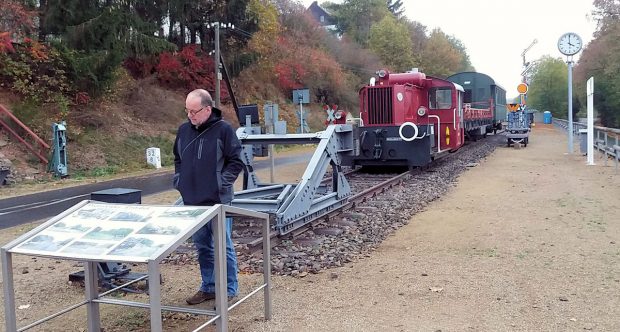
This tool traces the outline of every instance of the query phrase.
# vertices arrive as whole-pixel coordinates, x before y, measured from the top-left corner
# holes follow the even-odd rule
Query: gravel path
[[[620,175],[615,175],[613,167],[585,166],[585,157],[565,155],[566,137],[551,127],[537,126],[526,149],[500,147],[488,158],[456,179],[455,186],[438,200],[431,203],[362,259],[322,273],[301,278],[275,277],[275,316],[271,321],[256,323],[251,320],[260,318],[260,302],[232,315],[235,331],[590,331],[620,331],[620,246]],[[403,213],[404,207],[396,205],[392,213]],[[246,311],[256,310],[253,316]]]

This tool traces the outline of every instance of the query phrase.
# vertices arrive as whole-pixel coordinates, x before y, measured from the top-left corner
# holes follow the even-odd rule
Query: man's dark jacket
[[[229,123],[223,120],[219,109],[213,107],[211,116],[201,125],[195,126],[189,121],[179,127],[173,149],[175,166],[174,187],[180,192],[185,205],[211,205],[220,203],[225,204],[231,202],[233,197],[233,185],[239,174],[243,169],[244,165],[240,157],[241,145],[233,129]]]

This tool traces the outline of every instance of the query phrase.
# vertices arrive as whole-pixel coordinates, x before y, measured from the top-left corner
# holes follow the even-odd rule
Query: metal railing
[[[50,146],[43,140],[39,137],[16,117],[5,107],[0,104],[0,129],[5,129],[16,139],[20,142],[44,164],[47,165],[48,161],[46,155],[50,151]],[[5,117],[11,120],[20,128],[36,143],[32,144],[26,140],[17,132],[12,128],[7,121],[2,119]]]
[[[594,148],[602,153],[601,158],[605,159],[605,165],[607,165],[607,161],[610,157],[615,161],[616,173],[620,162],[620,129],[594,126]],[[566,120],[554,118],[553,121],[554,125],[568,132],[568,121]],[[579,129],[587,129],[587,124],[578,122],[573,122],[573,136],[578,136]]]

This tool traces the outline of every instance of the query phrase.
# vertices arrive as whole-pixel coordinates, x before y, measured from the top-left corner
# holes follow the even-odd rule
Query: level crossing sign
[[[324,110],[327,114],[327,117],[325,121],[325,125],[340,124],[344,124],[346,123],[347,113],[346,111],[338,109],[338,105],[335,104],[331,106],[327,105],[322,106]]]
[[[335,104],[333,108],[332,107],[325,105],[324,108],[327,114],[327,122],[332,123],[336,120],[335,114],[337,110],[337,106]]]

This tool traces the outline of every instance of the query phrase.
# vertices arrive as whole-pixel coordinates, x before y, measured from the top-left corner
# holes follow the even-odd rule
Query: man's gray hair
[[[207,90],[201,89],[196,89],[194,90],[188,94],[188,97],[199,97],[201,101],[201,106],[205,107],[206,106],[213,106],[213,102],[212,98],[210,94]]]

